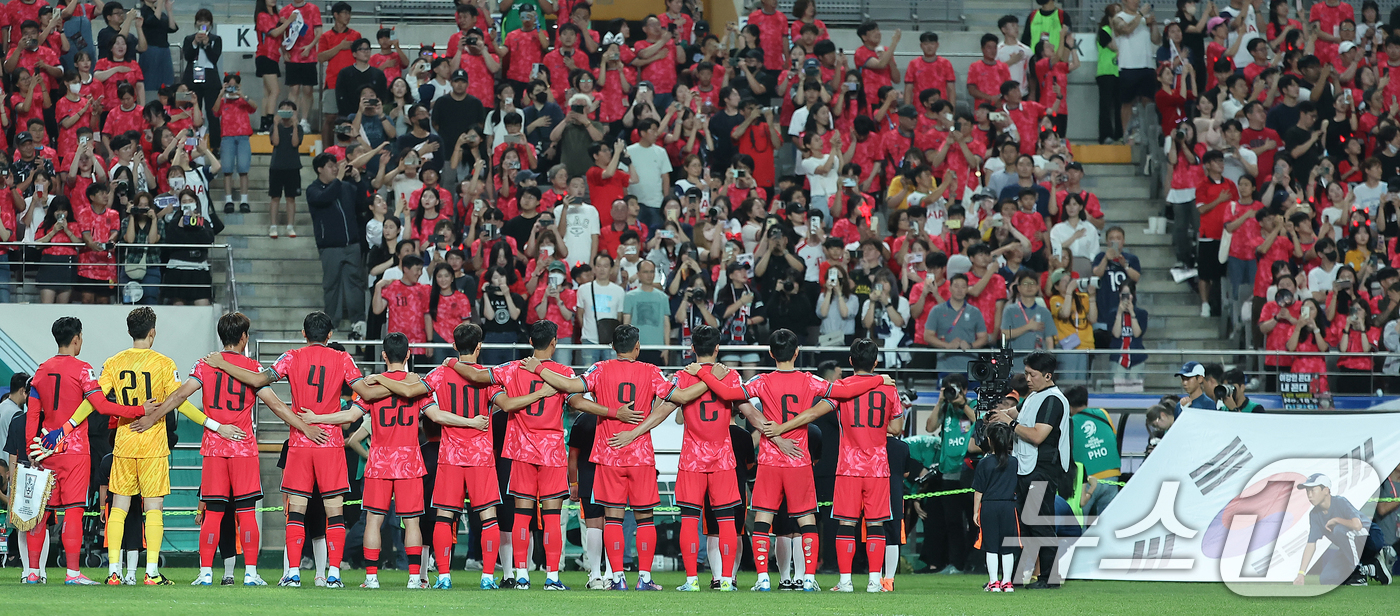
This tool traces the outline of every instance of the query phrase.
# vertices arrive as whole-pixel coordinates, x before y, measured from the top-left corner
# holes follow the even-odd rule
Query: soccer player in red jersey
[[[87,432],[75,430],[94,409],[103,414],[134,418],[145,414],[145,407],[118,405],[105,399],[91,365],[77,358],[82,348],[82,322],[75,317],[61,317],[53,323],[51,330],[58,348],[57,354],[39,366],[31,380],[25,420],[25,443],[40,437],[43,449],[53,452],[36,465],[54,472],[56,480],[47,505],[47,511],[26,535],[31,567],[23,573],[22,582],[28,584],[46,583],[44,564],[40,557],[47,539],[47,516],[63,514],[63,522],[61,534],[67,565],[65,585],[97,585],[76,568],[82,541],[82,513],[87,502],[91,464]]]
[[[329,566],[325,585],[330,588],[343,588],[339,570],[346,532],[343,515],[343,495],[350,491],[344,452],[344,437],[338,425],[358,420],[362,413],[354,409],[341,411],[339,393],[345,384],[364,400],[375,401],[390,395],[385,388],[367,384],[349,354],[326,346],[334,327],[327,313],[316,311],[305,316],[302,333],[309,345],[283,353],[271,368],[254,372],[227,361],[222,353],[214,353],[204,359],[207,364],[256,389],[268,386],[284,378],[289,382],[293,409],[298,409],[306,423],[328,425],[326,442],[316,443],[299,431],[291,432],[282,488],[288,495],[286,546],[288,561],[294,569],[279,582],[280,586],[299,587],[301,554],[305,539],[305,516],[307,500],[314,489],[323,496],[327,518],[327,553]],[[419,395],[428,394],[428,387],[412,376],[420,388]]]
[[[903,428],[902,407],[897,390],[892,385],[882,385],[836,405],[826,398],[783,423],[767,422],[760,427],[765,434],[777,435],[803,427],[827,413],[836,410],[841,431],[832,514],[839,522],[836,543],[840,581],[832,590],[839,592],[852,592],[851,572],[856,543],[856,525],[863,518],[866,524],[866,548],[869,565],[868,593],[884,592],[881,580],[886,541],[883,523],[891,518],[890,497],[890,468],[886,446],[886,434],[899,436]],[[850,360],[857,376],[873,374],[880,352],[877,344],[867,337],[852,343]]]
[[[623,517],[628,506],[633,510],[637,525],[636,536],[638,575],[636,590],[658,591],[663,588],[651,579],[651,568],[656,547],[656,531],[651,510],[660,504],[654,449],[647,430],[628,431],[637,421],[620,419],[615,412],[598,417],[590,461],[597,464],[592,497],[594,503],[605,506],[604,543],[614,578],[609,590],[627,590],[623,560],[624,546]],[[614,332],[612,346],[618,357],[594,364],[583,376],[566,377],[554,372],[539,370],[539,361],[525,360],[524,367],[538,372],[544,381],[558,390],[572,394],[567,399],[573,408],[586,399],[580,394],[590,391],[595,402],[607,409],[631,407],[644,420],[651,414],[668,415],[680,404],[689,403],[707,390],[700,382],[683,391],[664,378],[657,366],[636,361],[641,351],[638,327],[620,324]]]
[[[199,499],[205,503],[205,513],[200,526],[200,574],[194,585],[212,585],[212,566],[224,515],[231,507],[237,518],[238,536],[245,562],[244,586],[266,586],[256,571],[261,539],[254,506],[262,497],[257,442],[253,439],[231,440],[212,430],[205,430],[201,446],[202,464]],[[233,426],[249,437],[254,434],[252,422],[256,399],[261,399],[275,415],[314,442],[323,443],[329,438],[323,429],[306,423],[283,403],[270,388],[252,388],[201,360],[190,373],[190,377],[154,411],[137,422],[151,424],[184,403],[189,397],[202,390],[202,411],[218,424]],[[224,360],[250,371],[261,372],[261,364],[245,355],[251,321],[244,315],[236,312],[224,315],[218,320],[217,331],[224,348],[220,353]]]
[[[788,510],[798,522],[805,561],[804,591],[813,592],[820,590],[815,580],[817,561],[817,528],[815,523],[816,501],[811,459],[807,451],[807,435],[805,429],[782,434],[796,446],[796,456],[783,452],[776,441],[768,439],[761,440],[751,506],[756,511],[752,539],[755,564],[759,577],[752,590],[766,592],[770,590],[767,564],[771,541],[771,522],[785,496]],[[831,384],[813,374],[795,370],[798,341],[795,333],[787,329],[778,329],[769,336],[770,354],[777,364],[777,371],[760,375],[737,387],[723,380],[729,370],[720,363],[704,371],[699,364],[689,364],[684,371],[700,377],[720,399],[732,401],[758,397],[764,417],[769,421],[786,421],[799,413],[798,407],[807,408],[829,398],[845,400],[867,392],[882,384],[894,385],[889,376],[856,375]]]

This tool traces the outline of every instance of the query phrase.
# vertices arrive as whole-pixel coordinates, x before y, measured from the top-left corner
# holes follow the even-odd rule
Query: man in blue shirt
[[[1206,372],[1205,365],[1192,361],[1184,364],[1177,374],[1181,381],[1182,387],[1186,395],[1178,403],[1174,417],[1179,417],[1184,409],[1190,408],[1216,410],[1216,403],[1205,391]]]
[[[1309,476],[1305,482],[1297,484],[1297,489],[1305,490],[1308,500],[1313,506],[1309,514],[1309,535],[1294,585],[1302,585],[1319,540],[1325,536],[1331,544],[1319,561],[1321,567],[1320,580],[1322,584],[1335,585],[1367,586],[1366,577],[1372,577],[1383,585],[1390,584],[1391,575],[1377,558],[1381,547],[1380,530],[1363,514],[1344,497],[1332,495],[1332,483],[1325,474],[1316,473]]]

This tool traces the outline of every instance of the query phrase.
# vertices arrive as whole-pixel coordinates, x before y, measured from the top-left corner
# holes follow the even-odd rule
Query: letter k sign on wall
[[[217,26],[217,31],[223,40],[223,50],[227,52],[256,52],[258,40],[254,24],[222,24]]]

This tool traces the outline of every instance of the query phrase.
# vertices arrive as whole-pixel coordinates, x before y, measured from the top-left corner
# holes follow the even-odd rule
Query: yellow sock
[[[121,547],[124,539],[125,521],[129,512],[113,507],[109,511],[106,527],[107,546],[109,557],[109,573],[121,574]]]
[[[160,551],[163,541],[163,534],[164,530],[162,510],[157,509],[145,512],[145,522],[147,557],[147,574],[153,576],[157,574]]]

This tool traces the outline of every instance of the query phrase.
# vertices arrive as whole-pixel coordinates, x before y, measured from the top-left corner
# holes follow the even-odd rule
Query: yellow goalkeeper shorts
[[[130,458],[114,456],[108,490],[114,494],[129,496],[139,495],[144,498],[162,497],[171,494],[169,457]]]

